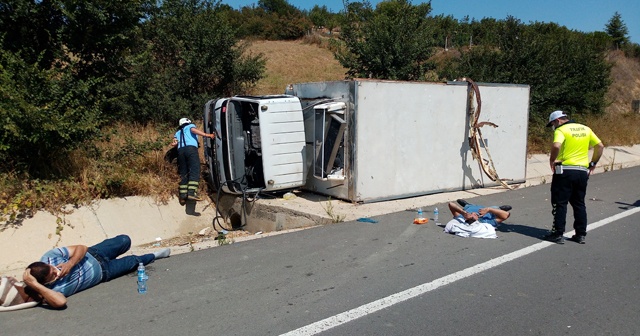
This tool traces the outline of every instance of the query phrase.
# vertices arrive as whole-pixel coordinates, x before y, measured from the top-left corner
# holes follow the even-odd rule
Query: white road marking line
[[[556,243],[546,241],[542,241],[533,245],[496,258],[454,273],[435,280],[400,292],[333,316],[283,334],[280,336],[291,336],[314,335],[365,316],[426,293],[446,285],[527,255]],[[638,212],[640,212],[640,207],[637,207],[588,225],[587,232]],[[564,234],[572,235],[573,231]]]

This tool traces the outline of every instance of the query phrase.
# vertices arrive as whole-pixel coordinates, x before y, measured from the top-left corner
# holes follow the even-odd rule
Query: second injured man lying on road
[[[484,207],[466,202],[460,199],[456,201],[461,205],[450,202],[448,206],[454,218],[448,222],[444,228],[445,232],[463,237],[490,238],[497,238],[495,228],[510,216],[509,210],[511,210],[511,206],[507,205],[498,206]]]

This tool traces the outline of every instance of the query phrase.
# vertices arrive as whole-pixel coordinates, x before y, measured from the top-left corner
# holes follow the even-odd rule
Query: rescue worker
[[[573,226],[576,233],[569,239],[580,244],[585,244],[587,224],[587,217],[585,200],[588,178],[595,168],[603,152],[604,146],[601,141],[589,127],[569,120],[568,116],[562,111],[555,111],[550,114],[547,127],[552,127],[554,132],[553,143],[550,154],[550,167],[553,172],[551,187],[551,193],[552,213],[554,217],[552,231],[543,238],[559,244],[564,244],[564,235],[566,223],[567,203],[572,205],[574,216]],[[591,160],[589,160],[589,150],[592,146],[594,148]]]
[[[203,200],[195,194],[199,188],[200,172],[200,160],[198,150],[199,143],[198,140],[198,135],[215,139],[215,134],[207,134],[197,129],[190,119],[182,117],[179,121],[179,127],[173,138],[172,145],[177,146],[178,156],[178,169],[181,180],[179,186],[179,201],[181,205],[185,204],[187,200],[198,201]]]

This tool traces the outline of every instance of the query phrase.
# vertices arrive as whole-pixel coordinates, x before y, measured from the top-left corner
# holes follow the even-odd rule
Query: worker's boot
[[[201,198],[195,194],[198,189],[198,181],[189,181],[188,183],[187,200],[194,201],[202,201],[202,198]]]
[[[188,185],[184,184],[186,185],[180,185],[179,188],[179,201],[180,205],[185,205],[186,203],[187,198],[188,194]]]

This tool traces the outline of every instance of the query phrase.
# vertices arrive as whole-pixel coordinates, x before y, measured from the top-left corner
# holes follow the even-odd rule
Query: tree
[[[266,13],[274,13],[280,16],[286,16],[294,14],[299,14],[300,12],[298,9],[291,5],[285,0],[258,0],[258,7],[263,9]]]
[[[65,23],[60,1],[41,1],[7,0],[0,3],[0,36],[3,36],[2,43],[2,49],[13,53],[19,54],[21,59],[30,64],[37,62],[40,68],[47,69],[51,67],[55,61],[63,57],[62,49],[63,43],[62,28]]]
[[[374,11],[369,2],[355,3],[348,3],[340,37],[343,44],[337,46],[336,57],[343,66],[349,69],[347,74],[352,77],[365,77],[384,79],[407,80],[416,80],[423,79],[427,70],[433,67],[428,61],[433,52],[427,17],[431,9],[430,2],[414,6],[408,0],[388,0],[379,3]]]
[[[616,11],[605,27],[606,32],[613,40],[614,45],[617,50],[629,43],[628,35],[628,30],[626,25],[623,21],[620,14]]]
[[[312,23],[303,12],[291,5],[285,0],[260,0],[257,6],[245,6],[241,8],[241,20],[234,20],[234,27],[238,32],[238,37],[242,38],[249,37],[273,40],[292,40],[300,38],[311,29]]]
[[[153,0],[133,0],[123,1],[101,0],[60,0],[65,23],[62,27],[63,42],[66,56],[77,63],[78,77],[84,79],[102,77],[106,77],[108,82],[116,81],[126,77],[128,57],[133,49],[140,43],[139,28],[142,19],[147,17],[152,8]]]
[[[64,158],[72,149],[95,136],[107,120],[103,108],[104,102],[113,97],[109,95],[110,86],[127,75],[124,70],[132,46],[136,44],[136,32],[141,19],[145,14],[151,0],[118,1],[96,0],[10,0],[0,3],[0,43],[2,47],[0,61],[2,107],[0,111],[3,125],[0,135],[0,156],[5,165],[4,169],[30,173],[34,177],[51,177],[63,172]]]
[[[137,34],[140,21],[148,14],[153,0],[112,1],[108,0],[9,0],[0,5],[0,33],[5,35],[3,49],[20,53],[25,61],[30,64],[37,60],[41,69],[48,69],[56,63],[75,63],[75,76],[82,79],[105,77],[116,80],[123,77],[127,58],[132,47],[138,44]]]
[[[97,91],[101,80],[78,80],[74,75],[74,69],[72,65],[61,68],[42,69],[37,61],[32,64],[27,63],[18,53],[0,50],[0,114],[0,118],[3,122],[0,128],[0,171],[27,172],[32,176],[45,178],[54,177],[65,170],[66,160],[62,159],[73,149],[98,133],[103,123],[101,103],[104,99]]]
[[[311,10],[308,15],[310,20],[311,20],[315,27],[325,27],[327,26],[331,16],[331,14],[325,5],[321,6],[315,5]]]
[[[118,86],[119,99],[111,101],[111,106],[121,118],[143,122],[154,121],[175,122],[179,116],[197,116],[208,99],[242,93],[263,76],[265,62],[262,55],[246,54],[246,45],[237,41],[234,31],[224,18],[228,14],[225,7],[219,7],[220,1],[194,0],[164,0],[160,8],[144,23],[143,30],[146,43],[142,45],[132,69],[132,76]]]
[[[497,38],[497,46],[489,45],[482,45],[463,52],[461,58],[452,60],[449,68],[441,72],[439,76],[452,79],[460,77],[468,77],[479,82],[526,84],[531,86],[529,133],[535,137],[543,137],[549,111],[560,109],[569,113],[574,117],[586,114],[603,114],[606,103],[605,96],[610,84],[610,66],[606,61],[600,40],[591,35],[573,31],[553,23],[534,23],[527,26],[511,16],[500,22]]]

